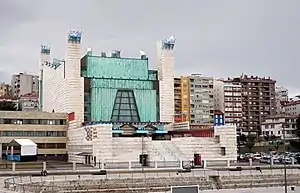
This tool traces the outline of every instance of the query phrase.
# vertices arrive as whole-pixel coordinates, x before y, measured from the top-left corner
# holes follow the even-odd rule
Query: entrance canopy
[[[9,144],[9,146],[20,146],[21,148],[21,156],[28,156],[37,155],[37,144],[32,141],[33,140],[27,139],[16,139],[12,140]]]

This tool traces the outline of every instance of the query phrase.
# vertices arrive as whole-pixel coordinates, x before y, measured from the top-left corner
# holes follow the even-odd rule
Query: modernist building
[[[211,77],[205,77],[201,75],[193,74],[189,76],[190,84],[190,122],[193,123],[213,123],[214,117],[214,107],[213,82],[213,78]]]
[[[173,122],[174,118],[174,53],[175,39],[172,35],[171,37],[165,39],[157,43],[157,65],[159,85],[159,99],[160,119],[158,119],[162,122]]]
[[[265,117],[274,116],[276,113],[275,87],[276,81],[269,78],[264,78],[252,76],[243,75],[240,77],[226,80],[226,82],[236,84],[241,84],[242,88],[242,101],[243,121],[242,126],[243,132],[252,132],[261,133],[261,123],[264,121]]]
[[[11,85],[5,83],[1,83],[0,88],[0,96],[11,96]]]
[[[263,123],[262,124],[262,135],[265,136],[272,136],[279,137],[282,139],[283,139],[285,134],[285,140],[294,140],[298,138],[296,134],[296,120],[298,117],[299,116],[285,115],[276,115],[278,116],[267,117]]]
[[[186,77],[182,76],[179,78],[175,78],[174,81],[174,95],[175,113],[175,117],[174,121],[177,122],[189,122],[190,118],[190,82],[189,77]]]
[[[66,134],[68,126],[68,115],[64,113],[31,112],[17,111],[0,111],[0,124],[1,128],[0,135],[0,145],[2,152],[1,157],[6,155],[7,146],[12,140],[17,139],[29,139],[33,141],[37,144],[38,149],[38,153],[39,159],[48,159],[67,160],[67,152],[66,148],[67,138]]]
[[[35,92],[35,93],[39,93],[39,76],[26,74],[27,73],[20,73],[16,75],[14,75],[12,76],[11,85],[11,91],[13,96],[18,97],[19,97],[25,94]]]
[[[148,58],[143,53],[140,58],[129,58],[121,57],[120,51],[115,50],[110,57],[103,53],[99,56],[93,55],[91,50],[81,59],[81,75],[84,79],[84,121],[90,121],[94,120],[99,121],[128,122],[157,122],[159,119],[159,89],[157,71],[153,70],[149,70]]]

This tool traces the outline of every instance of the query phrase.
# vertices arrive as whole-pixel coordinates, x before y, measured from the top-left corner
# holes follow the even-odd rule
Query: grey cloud
[[[25,2],[21,0],[13,0],[9,1],[0,1],[0,8],[7,11],[0,13],[0,24],[5,27],[6,33],[0,37],[0,65],[8,65],[7,73],[17,72],[26,67],[30,72],[38,72],[39,45],[43,43],[51,45],[53,56],[63,57],[65,49],[65,39],[69,29],[80,29],[84,31],[83,42],[83,47],[93,47],[93,52],[108,51],[115,48],[123,50],[123,55],[130,56],[137,56],[140,50],[145,50],[149,55],[152,69],[156,66],[155,48],[157,40],[169,35],[173,35],[177,38],[175,54],[176,58],[175,62],[176,74],[187,74],[195,72],[210,76],[222,77],[237,76],[242,73],[274,77],[281,85],[291,88],[292,92],[297,92],[298,83],[289,77],[297,77],[299,69],[298,65],[299,61],[298,57],[300,41],[299,35],[300,29],[298,22],[300,18],[300,2],[296,0],[283,1],[279,0],[232,0],[222,1],[212,0],[208,1],[200,0],[175,1],[168,0],[162,1],[141,1],[135,0],[119,1],[115,0],[107,1],[91,0],[84,3],[79,0],[49,1],[29,0]]]

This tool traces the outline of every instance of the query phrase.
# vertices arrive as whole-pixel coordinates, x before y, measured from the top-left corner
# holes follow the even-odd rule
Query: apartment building
[[[177,116],[177,115],[181,114],[182,110],[181,109],[182,102],[180,101],[182,101],[181,92],[181,79],[179,78],[174,78],[174,102],[175,108],[174,106],[175,114],[175,120]]]
[[[226,125],[235,125],[239,128],[241,126],[243,117],[242,112],[242,86],[238,83],[236,83],[224,82],[224,89],[223,87],[224,93],[224,107],[225,111],[224,112],[226,121]]]
[[[19,97],[25,94],[30,93],[39,93],[39,77],[35,75],[30,75],[26,73],[20,73],[16,75],[14,75],[12,76],[11,85],[11,90],[12,96]]]
[[[295,116],[300,115],[300,100],[292,100],[287,103],[283,105],[282,106],[282,111],[285,113],[283,114]]]
[[[1,83],[0,88],[0,96],[10,96],[11,94],[11,86],[10,85],[5,83]]]
[[[182,76],[182,77],[174,79],[174,91],[175,117],[174,121],[177,122],[186,122],[190,120],[190,82],[189,77],[186,77]]]
[[[0,111],[0,125],[1,129],[0,134],[0,147],[2,150],[1,157],[6,155],[6,150],[9,143],[14,139],[29,139],[33,141],[37,144],[38,150],[38,155],[39,159],[44,159],[67,160],[67,152],[66,147],[67,139],[68,115],[64,113],[55,113],[41,112],[9,111]]]
[[[267,117],[264,122],[263,122],[261,127],[262,129],[262,136],[273,136],[280,137],[282,140],[284,137],[284,133],[285,135],[285,139],[288,140],[293,140],[298,138],[296,134],[296,122],[297,116],[285,115],[277,115],[275,116]]]
[[[242,125],[243,132],[249,133],[251,132],[260,134],[261,130],[261,123],[264,121],[265,117],[274,116],[276,113],[275,87],[276,81],[271,78],[252,76],[243,75],[239,77],[226,80],[226,82],[236,84],[240,84],[242,89],[242,110],[243,116]]]
[[[289,99],[288,94],[288,89],[285,88],[281,86],[277,86],[275,89],[276,106],[276,114],[284,114],[284,112],[283,105],[287,103],[288,103]]]
[[[24,111],[38,111],[39,109],[39,94],[37,93],[29,93],[22,95],[19,99],[19,105],[21,110]]]
[[[214,90],[213,95],[214,93],[214,110],[217,111],[222,111],[220,112],[225,113],[224,102],[224,83],[223,79],[216,79],[218,80],[214,80],[213,88]]]
[[[211,77],[205,77],[199,74],[193,74],[189,76],[190,86],[190,122],[193,123],[202,124],[209,123],[213,123],[214,117],[214,101],[213,78]]]

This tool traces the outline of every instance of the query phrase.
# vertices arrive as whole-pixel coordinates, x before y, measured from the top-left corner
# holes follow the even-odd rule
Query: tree
[[[251,154],[253,148],[255,145],[255,137],[250,135],[247,137],[247,138],[246,146],[249,150]]]
[[[298,138],[297,140],[292,140],[290,143],[290,145],[299,150],[300,150],[300,115],[296,120],[296,128],[295,133]]]
[[[0,111],[17,111],[17,108],[15,103],[10,101],[0,101]]]
[[[300,117],[298,117],[296,121],[296,130],[295,134],[296,134],[300,142]]]

